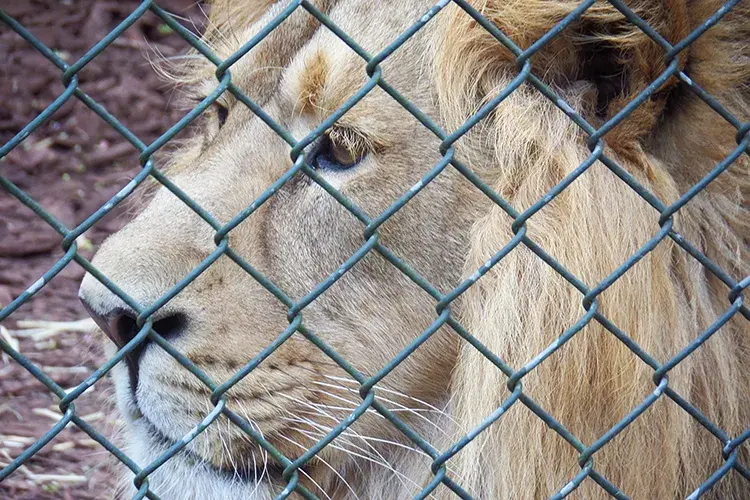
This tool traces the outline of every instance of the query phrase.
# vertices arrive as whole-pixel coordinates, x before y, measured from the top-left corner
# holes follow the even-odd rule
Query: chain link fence
[[[139,333],[85,381],[67,391],[1,338],[0,349],[32,374],[57,396],[62,418],[0,472],[0,482],[12,474],[72,422],[135,473],[136,498],[159,498],[149,487],[150,475],[224,414],[282,466],[286,487],[276,498],[288,498],[294,491],[306,498],[318,498],[300,482],[300,468],[347,429],[370,408],[379,413],[433,460],[431,468],[434,477],[416,498],[424,498],[442,483],[462,499],[472,497],[446,473],[446,462],[514,405],[525,405],[579,453],[580,471],[551,498],[564,498],[589,477],[614,498],[628,497],[595,469],[595,455],[660,398],[670,398],[712,434],[723,449],[724,463],[689,496],[697,499],[733,469],[750,483],[750,468],[738,460],[738,447],[750,437],[750,426],[737,436],[729,435],[669,386],[667,373],[693,353],[737,313],[750,321],[750,311],[743,303],[743,292],[750,284],[750,277],[731,277],[673,229],[673,216],[743,154],[750,154],[750,123],[742,123],[679,68],[679,54],[740,2],[730,0],[680,42],[671,45],[621,0],[607,1],[663,49],[667,68],[640,94],[598,129],[591,125],[532,72],[531,57],[597,2],[586,0],[546,34],[524,51],[465,0],[440,0],[415,23],[378,54],[369,54],[309,0],[293,0],[278,16],[227,60],[221,60],[203,43],[153,0],[147,0],[76,62],[68,64],[19,23],[0,9],[0,21],[27,41],[60,70],[65,91],[0,149],[0,158],[6,156],[71,98],[80,100],[138,150],[143,168],[140,173],[108,202],[79,225],[69,229],[6,177],[0,176],[0,186],[61,234],[64,256],[23,293],[0,311],[0,321],[7,319],[72,261],[80,265],[138,313]],[[217,89],[153,142],[147,145],[79,87],[78,73],[149,10],[216,66]],[[226,91],[232,94],[289,144],[294,165],[248,207],[223,226],[154,167],[154,155]],[[151,306],[145,307],[133,300],[79,254],[76,240],[151,176],[214,228],[216,248],[204,261]],[[441,161],[379,217],[371,218],[328,183],[306,161],[305,149],[374,88],[379,86],[441,140]],[[366,61],[367,83],[308,135],[297,140],[232,82],[231,67],[298,9],[304,9]],[[449,4],[456,4],[516,57],[517,77],[454,132],[445,132],[383,79],[380,64]],[[152,329],[152,316],[222,255],[230,258],[288,307],[289,327],[228,381],[216,383]],[[198,426],[152,463],[141,467],[76,413],[75,400],[148,338],[161,347],[210,389],[213,409]],[[588,136],[589,157],[573,172],[521,214],[454,156],[454,144],[522,84],[530,84],[553,102]],[[297,174],[306,175],[326,190],[362,223],[365,243],[336,271],[299,301],[294,301],[229,247],[228,234]],[[512,226],[515,237],[469,278],[447,294],[442,294],[379,242],[378,227],[450,165],[514,219]],[[360,405],[319,442],[293,461],[282,454],[249,423],[227,406],[225,393],[298,331],[359,383]],[[602,138],[673,77],[685,82],[698,97],[736,129],[736,149],[674,203],[666,206],[605,153]],[[370,252],[378,252],[435,299],[436,320],[379,373],[369,377],[359,372],[303,324],[303,310]],[[436,449],[375,398],[376,384],[445,324],[449,326],[507,376],[508,398],[478,426],[446,450]],[[523,244],[578,290],[587,314],[525,366],[515,371],[487,348],[451,316],[450,304],[514,249]],[[588,287],[527,236],[525,223],[596,162],[602,163],[660,213],[660,230],[623,264],[593,288]],[[597,297],[667,237],[673,241],[728,287],[728,309],[706,330],[665,364],[659,363],[597,310]],[[656,389],[616,425],[590,445],[585,445],[522,390],[523,378],[591,322],[598,322],[652,369]]]

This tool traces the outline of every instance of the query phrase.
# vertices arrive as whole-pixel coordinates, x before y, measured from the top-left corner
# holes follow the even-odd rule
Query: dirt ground
[[[75,97],[0,162],[0,172],[71,228],[80,223],[126,184],[140,169],[135,149]],[[167,57],[184,53],[189,46],[157,17],[149,12],[79,73],[80,86],[146,143],[153,141],[182,115],[168,106],[172,94],[150,65],[147,57],[155,48]],[[74,387],[102,364],[101,337],[88,323],[65,325],[58,322],[75,321],[87,317],[75,295],[84,271],[76,264],[70,264],[35,296],[0,325],[6,338],[18,343],[20,352],[64,388]],[[0,498],[27,499],[97,499],[110,497],[113,461],[107,451],[74,426],[70,426],[0,485]],[[140,0],[0,0],[0,7],[69,63],[78,59],[140,4]],[[0,146],[10,139],[64,91],[59,70],[5,24],[0,24]],[[62,256],[60,236],[20,202],[0,188],[0,307],[6,305],[30,286]],[[41,383],[6,355],[0,356],[0,469],[30,446],[60,418],[56,399]],[[77,414],[107,436],[117,427],[109,380],[102,380],[76,402]],[[89,258],[104,238],[127,221],[127,207],[120,207],[87,232],[78,244],[82,254]],[[194,0],[159,0],[157,4],[182,17],[187,27],[200,26],[205,16]],[[53,325],[32,321],[52,321]]]

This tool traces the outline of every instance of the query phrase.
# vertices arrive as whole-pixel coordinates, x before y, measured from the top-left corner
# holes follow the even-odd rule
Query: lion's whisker
[[[380,391],[390,393],[419,403],[426,407],[449,417],[445,411],[445,408],[441,409],[423,400],[410,395],[387,387],[382,385],[377,385],[376,388]],[[346,378],[326,375],[325,378],[342,382],[348,382],[358,384],[357,382]],[[354,389],[340,385],[338,386],[352,392],[359,393]]]
[[[341,436],[354,437],[361,439],[372,451],[385,460],[381,453],[368,442],[371,441],[398,447],[421,455],[430,458],[428,454],[419,448],[410,446],[406,444],[386,439],[363,435],[350,429],[342,432]],[[305,423],[314,426],[324,432],[330,432],[333,428],[310,420],[303,417],[299,419],[286,417],[285,420],[297,423]],[[446,468],[460,480],[463,478],[449,465]],[[346,442],[356,448],[366,452],[364,448],[358,446],[350,441]]]
[[[267,474],[268,470],[268,452],[257,444],[252,438],[243,432],[240,434],[244,440],[250,442],[253,446],[257,447],[263,461],[263,467],[259,479],[257,473],[257,467],[255,461],[256,459],[254,450],[251,450],[254,466],[255,486],[251,495],[255,495],[261,483]],[[240,406],[239,410],[244,418],[249,424],[252,427],[259,433],[261,438],[265,439],[264,435],[261,429],[253,419],[249,417],[246,410]]]
[[[366,436],[346,430],[340,435],[347,436],[356,437],[363,440],[372,441],[395,446],[411,451],[417,452],[426,455],[422,450],[399,442],[381,438]],[[324,431],[330,432],[333,428],[325,426],[322,424],[303,418],[296,418],[282,417],[284,420],[299,423],[307,423],[319,428]]]
[[[351,428],[348,430],[353,433],[357,437],[363,440],[368,447],[388,464],[391,469],[393,469],[393,466],[391,466],[382,454],[373,446],[368,442],[366,438],[355,431]],[[337,419],[331,415],[321,411],[317,406],[326,406],[324,405],[319,405],[311,406],[313,403],[306,403],[295,398],[291,398],[301,403],[306,406],[311,407],[317,412],[318,415],[321,415],[331,419],[332,420],[337,423],[340,421]],[[428,403],[420,401],[415,398],[409,398],[420,402],[425,405],[430,406],[439,412],[441,412],[438,409]],[[423,450],[416,450],[405,445],[401,445],[401,446],[413,451],[418,451],[425,455],[427,454],[421,451]],[[382,418],[386,418],[379,413],[371,409],[366,410],[370,411]],[[347,391],[352,391],[348,388],[343,386],[334,386],[332,387],[340,388]],[[428,420],[427,421],[431,423],[439,430],[443,432],[448,435],[444,430],[440,428],[435,424]],[[450,467],[448,467],[448,470],[461,479],[458,474],[456,474],[454,470]],[[395,390],[390,392],[396,392]],[[326,393],[332,396],[332,394]],[[395,404],[399,403],[393,402]],[[426,418],[422,416],[418,415],[424,418]]]
[[[311,407],[315,411],[314,416],[323,416],[330,419],[338,425],[339,420],[329,413],[316,406],[312,406],[308,403],[297,400],[305,406]],[[323,424],[316,423],[311,420],[304,417],[299,417],[304,419],[308,425],[312,425],[318,427],[327,428],[329,433],[332,428],[323,426]],[[378,455],[389,467],[393,468],[384,457],[371,445],[365,441],[368,447],[370,447],[374,453]],[[354,429],[350,428],[349,431],[357,437],[361,437]],[[354,462],[357,467],[360,468],[358,463]],[[303,410],[302,410],[303,413],[310,413]]]
[[[371,463],[381,466],[394,473],[401,482],[403,486],[408,487],[402,480],[405,479],[418,489],[423,488],[418,483],[393,467],[389,462],[381,462],[369,456],[355,452],[337,445],[336,446],[335,441],[328,446],[330,446],[343,452],[353,457],[363,459]],[[306,435],[308,432],[313,433],[313,431],[303,431],[305,430],[295,428],[296,431]],[[326,434],[316,433],[321,437]],[[435,497],[430,494],[431,499]]]
[[[345,433],[361,439],[370,450],[382,460],[386,468],[395,472],[395,469],[383,455],[360,434],[350,427]],[[317,423],[303,417],[302,417],[308,425],[325,429],[329,432],[332,430],[332,427],[327,427],[322,424]],[[351,443],[351,445],[356,447],[369,455],[367,451]],[[399,476],[399,480],[404,487],[408,487],[403,482],[403,481]],[[339,421],[328,415],[324,415],[334,420],[337,424]],[[358,463],[357,466],[359,468]],[[398,471],[397,476],[398,478]]]
[[[429,407],[424,409],[418,409],[410,408],[394,400],[377,395],[377,398],[385,402],[387,402],[399,407],[395,409],[390,407],[390,411],[397,412],[399,411],[412,413],[422,420],[423,420],[439,431],[448,436],[450,433],[444,429],[435,422],[419,413],[422,412],[436,413],[446,417],[453,421],[449,415],[444,411],[438,409],[427,403],[407,395],[401,394],[396,391],[388,391],[386,392],[392,392],[404,397],[414,400]],[[342,387],[343,390],[350,391],[356,393],[353,389]],[[327,384],[316,382],[312,382],[318,384],[331,386],[331,384]],[[379,387],[377,388],[380,390],[386,391],[386,390]]]
[[[355,492],[341,476],[338,471],[333,468],[330,464],[318,456],[315,457],[333,471],[349,488],[352,493],[358,498]],[[302,469],[298,469],[301,473],[307,477],[329,500],[332,500],[330,496],[325,491],[309,474]],[[286,436],[281,433],[278,433],[278,436],[287,441],[297,446],[303,450],[307,450],[307,447],[290,438]]]
[[[303,418],[289,418],[286,420],[299,424],[303,424],[308,425],[313,428],[312,430],[316,429],[321,432],[320,436],[324,436],[328,434],[333,428],[318,423],[306,418],[302,417]],[[337,442],[357,447],[350,441],[341,437],[341,435],[336,438],[337,439],[333,442]],[[364,473],[359,463],[353,461],[353,465],[361,472],[359,473]],[[295,430],[299,431],[303,430],[298,428],[294,427]]]

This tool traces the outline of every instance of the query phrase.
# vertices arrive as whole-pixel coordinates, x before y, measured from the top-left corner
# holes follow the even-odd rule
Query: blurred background
[[[0,162],[0,172],[70,228],[84,220],[124,186],[140,170],[136,151],[126,140],[77,99],[73,98]],[[182,113],[169,106],[173,90],[161,79],[148,61],[183,54],[190,47],[156,16],[148,12],[79,73],[80,87],[148,144],[181,118]],[[72,262],[34,297],[0,325],[0,335],[61,386],[67,389],[80,383],[104,362],[100,338],[77,299],[77,289],[85,271]],[[0,499],[108,499],[116,476],[114,459],[85,433],[71,425],[0,485]],[[77,60],[140,5],[140,0],[0,0],[0,7],[69,64]],[[5,24],[0,21],[0,146],[8,141],[64,91],[60,70]],[[0,309],[28,288],[62,256],[61,236],[24,205],[0,188]],[[0,469],[34,443],[61,418],[55,395],[4,353],[0,357]],[[116,434],[117,424],[109,379],[103,379],[76,401],[76,413],[106,436]],[[89,259],[104,239],[127,221],[128,203],[118,207],[78,240],[80,253]],[[181,18],[184,25],[197,33],[206,20],[202,6],[194,0],[158,0],[157,4]]]

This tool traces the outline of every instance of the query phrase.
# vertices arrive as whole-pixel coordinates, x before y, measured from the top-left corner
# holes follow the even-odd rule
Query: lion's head
[[[268,125],[269,117],[297,139],[304,138],[370,82],[364,58],[301,7],[230,67],[232,82],[266,113],[261,117],[228,91],[204,111],[166,169],[166,177],[208,213],[198,214],[171,191],[161,187],[140,215],[102,245],[93,264],[138,303],[147,308],[198,268],[201,274],[153,314],[154,327],[177,351],[221,385],[263,351],[285,340],[226,393],[227,407],[288,458],[296,459],[362,405],[358,382],[330,356],[338,356],[366,378],[393,367],[375,386],[375,399],[441,453],[492,414],[511,396],[507,376],[464,337],[470,334],[515,370],[522,368],[592,310],[580,291],[529,248],[536,244],[591,290],[660,232],[659,212],[625,182],[632,178],[668,206],[734,149],[736,129],[706,105],[683,83],[672,77],[605,137],[605,154],[624,169],[620,176],[598,161],[528,220],[520,237],[498,196],[523,213],[588,159],[587,135],[567,115],[575,112],[597,127],[618,113],[665,70],[664,50],[608,3],[596,3],[531,58],[532,72],[566,103],[562,105],[525,82],[443,153],[439,133],[450,134],[510,85],[519,72],[515,56],[457,4],[440,3],[441,11],[380,64],[383,81],[304,149],[307,166],[294,162],[290,144]],[[524,393],[586,445],[591,445],[654,392],[653,369],[626,345],[630,339],[659,363],[667,362],[729,309],[727,285],[667,237],[596,298],[596,318],[522,379]],[[665,395],[594,456],[594,469],[632,498],[679,498],[690,493],[722,464],[722,442]],[[520,400],[447,463],[447,474],[475,498],[545,498],[564,487],[579,471],[577,450]],[[319,498],[396,498],[414,497],[432,478],[431,458],[371,407],[360,418],[301,468],[300,481]],[[128,451],[144,467],[194,428],[213,408],[208,387],[148,338],[113,369],[120,411],[128,424]],[[283,488],[282,466],[223,415],[149,478],[151,488],[165,498],[272,498]],[[748,320],[738,312],[701,348],[669,372],[669,387],[733,437],[750,424]],[[674,229],[736,279],[748,273],[750,165],[745,154],[674,216]],[[741,4],[680,54],[676,64],[743,121],[749,116],[748,9]],[[316,6],[371,55],[378,54],[430,10],[432,1],[320,0]],[[229,57],[288,7],[289,2],[216,0],[204,40],[221,59]],[[489,1],[474,2],[484,16],[525,49],[578,7],[577,1]],[[628,4],[669,42],[678,43],[718,8],[720,1],[639,0]],[[81,286],[81,297],[118,348],[138,335],[133,309],[89,275]],[[216,67],[203,57],[189,57],[176,78],[194,106],[217,89]],[[201,265],[218,250],[211,218],[222,226],[247,209],[254,212],[228,232],[228,248],[207,267]],[[724,498],[738,498],[749,486],[733,471],[712,489]],[[467,278],[482,277],[436,314],[436,304]],[[430,130],[388,92],[393,88],[436,125]],[[596,499],[605,491],[590,478],[577,491]],[[490,269],[481,267],[516,238],[519,242]],[[315,334],[336,353],[326,353],[305,336]],[[428,339],[405,357],[399,355],[427,335]],[[333,188],[355,204],[344,207]],[[453,495],[441,485],[433,495]],[[443,165],[454,156],[463,166]]]

